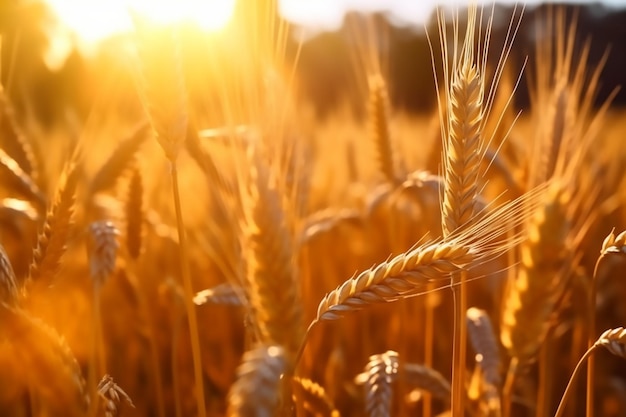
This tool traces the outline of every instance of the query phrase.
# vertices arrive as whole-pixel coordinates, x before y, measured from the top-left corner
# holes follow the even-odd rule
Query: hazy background
[[[420,112],[434,108],[434,86],[428,45],[424,33],[426,25],[430,33],[436,33],[436,25],[429,19],[433,13],[432,4],[424,1],[376,0],[282,0],[281,9],[291,23],[293,36],[288,52],[294,54],[298,39],[305,39],[297,69],[301,91],[310,101],[317,114],[322,117],[337,105],[354,102],[358,111],[358,87],[355,83],[354,45],[354,26],[362,22],[365,14],[375,14],[375,20],[386,36],[383,53],[391,88],[391,95],[396,109]],[[121,46],[115,43],[116,38],[94,42],[99,48],[85,51],[85,40],[71,34],[62,24],[47,3],[33,0],[0,0],[0,31],[2,35],[1,81],[19,109],[26,109],[44,123],[52,123],[67,116],[68,111],[83,117],[87,115],[104,80],[111,76],[110,63]],[[579,45],[591,36],[591,63],[598,62],[609,48],[610,52],[603,75],[598,99],[602,100],[618,85],[623,84],[626,78],[626,12],[621,6],[625,2],[615,0],[592,4],[577,2],[567,5],[568,15],[577,15]],[[531,61],[537,30],[542,24],[541,16],[546,6],[531,0],[525,10],[521,28],[512,53],[512,64],[519,67],[527,55]],[[493,51],[499,52],[498,45],[505,33],[512,9],[511,2],[501,2],[497,4]],[[524,107],[527,102],[524,77],[516,99],[518,107]],[[620,91],[615,102],[621,106],[626,103],[626,92]],[[98,9],[90,11],[98,17]],[[81,44],[83,49],[73,48]]]

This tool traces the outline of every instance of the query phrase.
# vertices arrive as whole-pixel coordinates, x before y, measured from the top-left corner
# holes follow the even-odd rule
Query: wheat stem
[[[508,370],[503,389],[503,417],[511,417],[511,411],[513,392],[515,380],[519,363],[518,357],[512,357],[510,361]]]
[[[589,348],[580,360],[577,365],[573,373],[570,378],[555,415],[555,417],[562,417],[564,413],[565,406],[568,398],[572,391],[574,385],[574,381],[580,372],[585,362],[593,353],[600,345],[594,344]]]
[[[192,286],[190,269],[189,265],[187,244],[182,212],[177,165],[176,160],[170,160],[170,168],[173,190],[173,196],[176,214],[179,243],[179,247],[183,285],[185,295],[184,299],[191,341],[192,357],[193,363],[197,405],[199,417],[206,417],[204,388],[202,367],[201,360],[201,351],[195,306],[193,302],[193,298],[194,294]]]
[[[550,331],[544,343],[540,348],[539,365],[539,386],[537,400],[537,417],[547,417],[549,414],[553,381],[553,371],[549,368],[554,362],[554,351],[551,335]]]
[[[90,380],[89,390],[92,401],[90,405],[89,412],[89,417],[95,417],[98,410],[97,391],[98,377],[102,374],[102,370],[106,369],[104,356],[101,332],[101,321],[100,290],[100,283],[94,280],[93,285],[92,300],[93,304],[92,329],[92,350],[89,374],[89,382]]]
[[[465,392],[465,359],[466,355],[467,327],[465,319],[465,315],[467,310],[467,301],[466,276],[465,272],[462,272],[453,274],[452,281],[460,285],[453,285],[452,288],[454,304],[453,354],[452,361],[453,365],[452,372],[452,416],[463,416],[463,408]]]
[[[595,265],[592,279],[590,283],[588,298],[587,316],[588,336],[588,349],[593,346],[595,339],[596,326],[595,325],[595,304],[597,280],[600,266],[606,255],[603,252],[598,258]],[[595,358],[590,357],[587,364],[586,398],[586,417],[594,417],[594,405],[595,399],[594,386],[593,382],[595,373]]]
[[[147,330],[152,371],[154,381],[153,381],[156,397],[157,413],[158,417],[165,417],[165,407],[162,372],[159,357],[159,348],[155,333],[154,324],[150,319],[151,315],[148,306],[148,302],[146,298],[146,292],[141,289],[138,282],[137,265],[136,260],[129,256],[127,260],[129,278],[135,282],[137,301],[139,305],[139,310]]]
[[[425,307],[425,317],[424,340],[425,338],[424,365],[427,367],[432,368],[433,364],[434,342],[434,314],[435,306],[430,301],[434,295],[432,294],[427,294],[424,301]],[[429,393],[423,397],[422,412],[423,417],[432,417],[432,395]],[[434,286],[430,283],[427,291],[434,290]]]

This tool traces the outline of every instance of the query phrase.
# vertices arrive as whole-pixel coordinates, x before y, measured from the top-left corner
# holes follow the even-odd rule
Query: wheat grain
[[[287,363],[286,353],[282,348],[275,346],[259,346],[245,353],[242,362],[237,371],[237,379],[231,387],[228,397],[228,407],[227,416],[232,417],[269,417],[273,415],[280,403],[280,390],[281,376],[287,369]]]

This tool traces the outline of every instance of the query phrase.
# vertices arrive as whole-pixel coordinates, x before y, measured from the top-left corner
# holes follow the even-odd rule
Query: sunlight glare
[[[197,25],[204,30],[211,32],[219,31],[228,24],[233,13],[236,0],[46,0],[49,5],[60,21],[70,29],[77,37],[79,42],[86,43],[95,43],[114,35],[132,30],[132,24],[129,12],[134,12],[150,20],[163,24],[181,22],[189,22]]]

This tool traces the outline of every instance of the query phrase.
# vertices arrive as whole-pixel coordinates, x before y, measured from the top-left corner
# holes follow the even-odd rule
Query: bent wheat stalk
[[[570,378],[556,413],[554,417],[563,417],[565,406],[574,386],[574,382],[579,373],[580,373],[585,362],[598,348],[603,347],[613,354],[626,360],[626,329],[620,327],[618,328],[606,330],[586,352],[579,361]]]
[[[588,339],[588,349],[593,346],[596,328],[595,312],[596,308],[596,290],[598,277],[602,263],[608,256],[615,255],[620,255],[624,256],[626,253],[626,230],[615,237],[614,231],[612,231],[605,239],[602,245],[600,255],[596,262],[589,290],[587,311]],[[588,360],[587,369],[586,402],[587,417],[592,417],[594,410],[594,396],[595,359],[591,355]]]
[[[189,116],[187,104],[187,94],[178,31],[173,27],[158,28],[138,16],[134,16],[139,50],[141,69],[139,81],[140,96],[151,125],[169,163],[179,242],[180,263],[183,286],[185,293],[185,305],[190,335],[194,374],[197,410],[199,417],[206,417],[206,408],[200,341],[195,306],[192,299],[194,294],[189,263],[189,252],[181,202],[177,160],[186,140]]]
[[[354,276],[332,291],[325,295],[319,304],[316,316],[309,326],[296,357],[296,364],[303,353],[308,335],[316,324],[322,321],[338,319],[353,311],[360,310],[374,304],[391,302],[424,294],[428,288],[429,283],[441,284],[442,288],[450,285],[450,278],[452,274],[463,269],[467,270],[498,257],[517,245],[522,239],[521,234],[510,233],[526,221],[528,213],[525,206],[536,207],[546,187],[538,187],[519,198],[501,206],[481,219],[475,224],[463,230],[457,230],[447,237],[430,243],[423,244]]]

